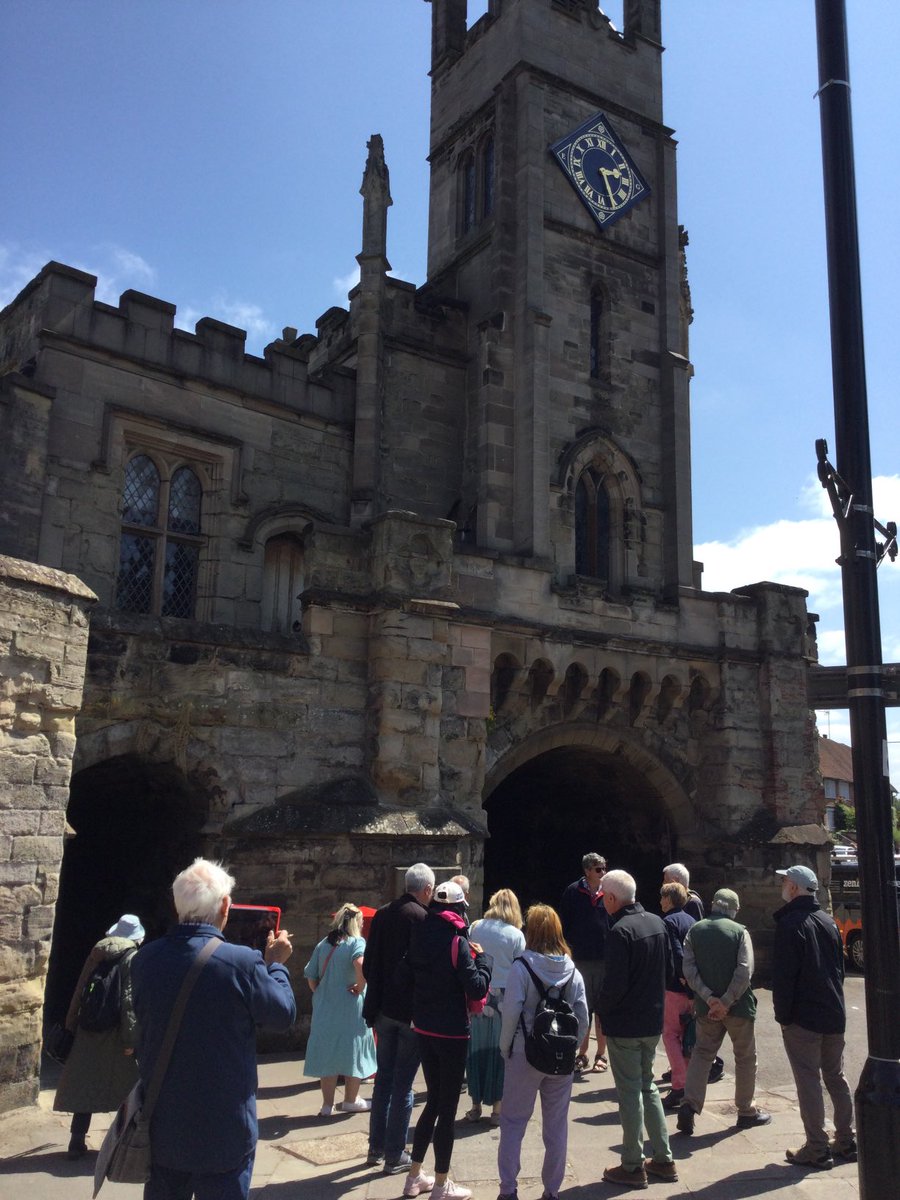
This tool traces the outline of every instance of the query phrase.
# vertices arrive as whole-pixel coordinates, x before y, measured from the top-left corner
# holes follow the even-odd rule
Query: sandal
[[[588,1069],[588,1059],[586,1054],[580,1053],[576,1056],[574,1068],[575,1072],[586,1072]]]
[[[482,1106],[476,1104],[466,1112],[465,1119],[469,1122],[475,1123],[482,1119]]]
[[[601,1073],[608,1070],[608,1062],[605,1056],[598,1053],[595,1057],[591,1071],[593,1073]]]

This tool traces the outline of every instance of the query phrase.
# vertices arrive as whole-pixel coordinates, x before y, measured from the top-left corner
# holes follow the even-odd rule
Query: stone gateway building
[[[245,354],[244,332],[206,317],[192,334],[173,328],[174,305],[130,290],[115,307],[95,301],[93,276],[50,262],[0,316],[0,553],[81,581],[90,634],[69,794],[57,786],[52,836],[33,838],[27,815],[52,802],[34,791],[3,793],[0,885],[25,899],[5,905],[1,934],[13,971],[32,902],[51,906],[62,864],[44,1016],[59,1017],[87,948],[122,910],[138,912],[151,933],[165,925],[170,877],[197,852],[223,857],[238,875],[241,901],[281,905],[302,959],[341,900],[381,904],[416,859],[473,878],[473,905],[500,884],[553,904],[595,848],[655,896],[662,864],[682,858],[703,892],[725,881],[743,891],[750,925],[772,908],[772,868],[819,838],[820,798],[806,671],[815,652],[803,591],[762,582],[725,595],[705,593],[692,554],[686,236],[677,217],[675,140],[662,120],[660,0],[625,0],[624,31],[615,30],[593,0],[492,0],[488,13],[468,27],[465,0],[433,0],[430,221],[427,280],[421,287],[388,276],[390,184],[381,138],[373,134],[363,175],[360,279],[345,308],[328,309],[312,334],[288,330],[258,357]],[[4,690],[3,779],[24,744],[45,735],[21,717],[20,691]],[[15,1021],[0,1027],[5,1076],[22,1045]],[[18,633],[11,634],[4,676],[23,672]],[[40,982],[44,962],[33,952],[26,968]]]

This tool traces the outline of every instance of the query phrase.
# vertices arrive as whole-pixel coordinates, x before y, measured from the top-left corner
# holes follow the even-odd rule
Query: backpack
[[[472,999],[466,995],[467,1010],[470,1015],[480,1015],[483,1011],[488,1002],[489,996],[489,992],[481,999]],[[460,935],[455,935],[451,944],[451,962],[455,973],[457,968],[459,949]],[[470,948],[471,953],[473,960],[475,957],[475,951]]]
[[[526,1032],[523,1015],[519,1019],[523,1034],[526,1059],[531,1066],[542,1073],[553,1076],[572,1074],[579,1045],[578,1021],[570,1003],[564,997],[570,979],[561,988],[553,985],[546,989],[525,959],[519,956],[515,961],[525,966],[538,991],[539,999],[535,1010],[531,1033]],[[551,991],[557,992],[557,997],[551,996]]]
[[[108,958],[95,965],[82,990],[78,1019],[79,1027],[89,1032],[103,1032],[118,1026],[121,1014],[124,963],[137,951],[129,950],[115,958]]]

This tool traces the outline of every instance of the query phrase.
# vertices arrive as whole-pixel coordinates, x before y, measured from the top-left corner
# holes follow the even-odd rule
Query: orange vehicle
[[[833,861],[831,867],[831,879],[829,887],[832,905],[832,914],[840,932],[846,956],[850,964],[859,971],[864,971],[864,954],[858,862],[854,860],[844,861]],[[900,904],[900,863],[895,858],[895,883],[898,904]]]

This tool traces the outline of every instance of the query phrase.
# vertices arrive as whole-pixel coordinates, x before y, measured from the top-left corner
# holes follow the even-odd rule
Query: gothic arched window
[[[300,632],[301,608],[299,595],[304,585],[304,548],[301,539],[294,533],[287,533],[271,538],[266,542],[263,581],[262,614],[262,629],[286,634]]]
[[[575,542],[576,574],[606,581],[610,580],[610,497],[604,482],[604,476],[590,466],[581,475],[575,488]]]
[[[475,157],[470,150],[461,158],[460,169],[461,228],[463,233],[467,233],[475,227],[477,216],[477,177]]]
[[[202,486],[196,473],[190,467],[180,466],[168,477],[148,455],[140,453],[130,459],[125,468],[120,555],[115,602],[117,608],[127,611],[190,618],[194,615],[200,550]]]
[[[481,218],[487,218],[493,213],[494,203],[494,138],[489,135],[483,142],[481,150],[482,198],[481,207]]]

